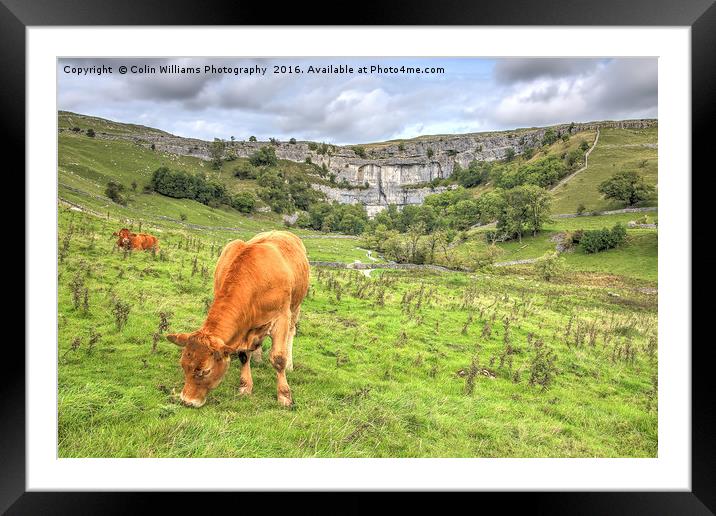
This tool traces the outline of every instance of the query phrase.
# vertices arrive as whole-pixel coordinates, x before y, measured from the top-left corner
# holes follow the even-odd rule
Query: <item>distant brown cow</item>
[[[285,372],[292,370],[292,347],[301,305],[309,287],[309,265],[304,245],[297,236],[283,230],[259,234],[247,242],[236,240],[228,244],[222,252],[217,264],[214,277],[214,301],[201,328],[193,333],[170,334],[166,337],[172,342],[183,347],[181,362],[185,377],[185,384],[181,393],[181,400],[188,405],[199,407],[205,403],[208,392],[219,385],[228,369],[232,353],[237,353],[242,363],[239,394],[251,394],[253,385],[250,366],[252,352],[260,347],[264,337],[270,336],[273,344],[268,358],[277,372],[278,401],[282,406],[292,405],[292,398]]]
[[[117,246],[128,250],[152,250],[150,249],[158,250],[158,238],[148,234],[140,233],[139,234],[130,232],[130,230],[124,228],[117,232],[113,233],[113,236],[118,236]]]

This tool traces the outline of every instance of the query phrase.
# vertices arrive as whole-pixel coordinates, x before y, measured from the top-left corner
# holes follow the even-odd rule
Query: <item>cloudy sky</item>
[[[177,135],[207,139],[219,138],[244,140],[250,137],[322,141],[339,144],[371,142],[429,134],[463,133],[596,120],[657,117],[657,58],[582,59],[564,58],[516,58],[494,59],[472,58],[279,58],[265,59],[222,58],[118,59],[58,59],[58,109],[155,127]],[[362,66],[443,68],[445,73],[357,73]],[[235,68],[266,67],[266,74],[203,73],[206,65]],[[321,67],[332,65],[353,66],[353,74],[306,73],[309,66]],[[169,64],[196,67],[202,72],[186,74],[160,73],[160,66]],[[155,66],[157,73],[117,73],[121,66]],[[273,65],[298,66],[305,73],[273,74]],[[95,74],[91,67],[112,66],[112,73]]]

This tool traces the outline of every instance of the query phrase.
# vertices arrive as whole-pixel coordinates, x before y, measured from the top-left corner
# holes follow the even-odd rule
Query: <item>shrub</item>
[[[231,206],[235,209],[243,213],[251,213],[254,211],[256,203],[256,199],[254,195],[250,192],[241,192],[232,197]]]
[[[366,152],[364,147],[362,146],[353,146],[352,149],[356,155],[362,158],[366,158]]]
[[[511,147],[507,149],[505,156],[505,161],[509,162],[513,161],[516,155],[515,149]]]
[[[582,203],[580,203],[576,211],[577,215],[582,215],[586,210],[586,206]]]
[[[584,152],[586,152],[589,148],[590,147],[589,143],[584,140],[581,140],[579,148]]]
[[[586,253],[594,253],[617,247],[622,244],[626,237],[626,229],[622,224],[618,223],[612,229],[604,228],[597,230],[584,231],[580,240],[580,244]]]
[[[249,160],[252,165],[257,167],[262,166],[275,166],[278,164],[278,160],[276,156],[275,149],[269,146],[263,146],[249,157]]]
[[[86,135],[89,137],[95,137],[95,131],[91,128],[89,128],[88,130],[87,128]]]
[[[575,149],[566,154],[564,159],[568,168],[572,168],[578,164],[582,161],[584,156],[581,150]]]
[[[295,145],[296,143],[296,139],[292,137],[291,139],[290,137],[289,144]]]
[[[401,142],[398,146],[398,150],[402,152],[405,151],[405,144]]]
[[[434,152],[432,148],[427,148],[426,153],[426,154],[428,158],[432,158],[434,154]]]
[[[535,263],[535,268],[542,279],[546,281],[550,281],[562,271],[564,266],[564,258],[554,251],[551,251],[546,253],[539,259]]]
[[[121,205],[126,205],[127,201],[123,194],[125,187],[124,185],[120,183],[113,180],[111,180],[107,183],[107,187],[104,194],[113,201]]]
[[[243,180],[248,179],[256,179],[258,176],[258,172],[255,167],[249,163],[245,162],[240,164],[235,168],[233,173],[235,177]]]

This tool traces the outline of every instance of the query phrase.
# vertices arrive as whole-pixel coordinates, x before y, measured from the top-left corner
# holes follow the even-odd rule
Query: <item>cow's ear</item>
[[[183,347],[187,345],[189,341],[190,334],[184,333],[180,333],[176,334],[170,334],[166,335],[167,339],[178,346]]]

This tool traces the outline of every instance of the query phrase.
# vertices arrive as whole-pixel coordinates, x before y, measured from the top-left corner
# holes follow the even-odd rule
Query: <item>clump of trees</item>
[[[366,212],[364,206],[357,204],[345,204],[321,202],[311,204],[308,210],[300,215],[296,223],[299,227],[329,232],[337,232],[355,235],[362,234],[368,223],[368,217]]]
[[[603,194],[606,199],[613,199],[624,203],[629,206],[635,205],[643,201],[651,199],[655,192],[655,188],[645,182],[644,178],[635,171],[622,171],[615,174],[611,177],[600,184],[598,190]]]
[[[466,188],[474,187],[486,182],[489,181],[493,168],[493,162],[472,160],[469,164],[467,168],[463,168],[457,163],[454,165],[452,178],[460,185]]]
[[[584,160],[584,155],[581,150],[575,149],[560,156],[551,155],[530,162],[526,162],[534,156],[534,148],[525,148],[524,160],[517,160],[513,149],[509,149],[503,162],[472,160],[465,169],[458,162],[454,166],[451,179],[467,189],[490,182],[503,189],[509,189],[521,185],[530,184],[546,188],[552,186],[580,166]]]
[[[149,185],[153,191],[169,197],[191,199],[212,207],[217,207],[223,204],[234,207],[239,206],[243,207],[242,211],[247,212],[248,202],[245,198],[235,203],[235,198],[230,195],[223,183],[213,179],[207,179],[204,175],[191,173],[180,170],[171,170],[166,167],[159,167],[153,174]],[[254,203],[251,208],[253,210]]]
[[[312,188],[308,179],[304,176],[296,174],[287,177],[283,172],[275,168],[267,168],[258,173],[257,184],[261,187],[259,191],[259,197],[269,205],[275,213],[288,213],[297,210],[308,210],[312,204],[320,201],[325,197],[322,193]]]

